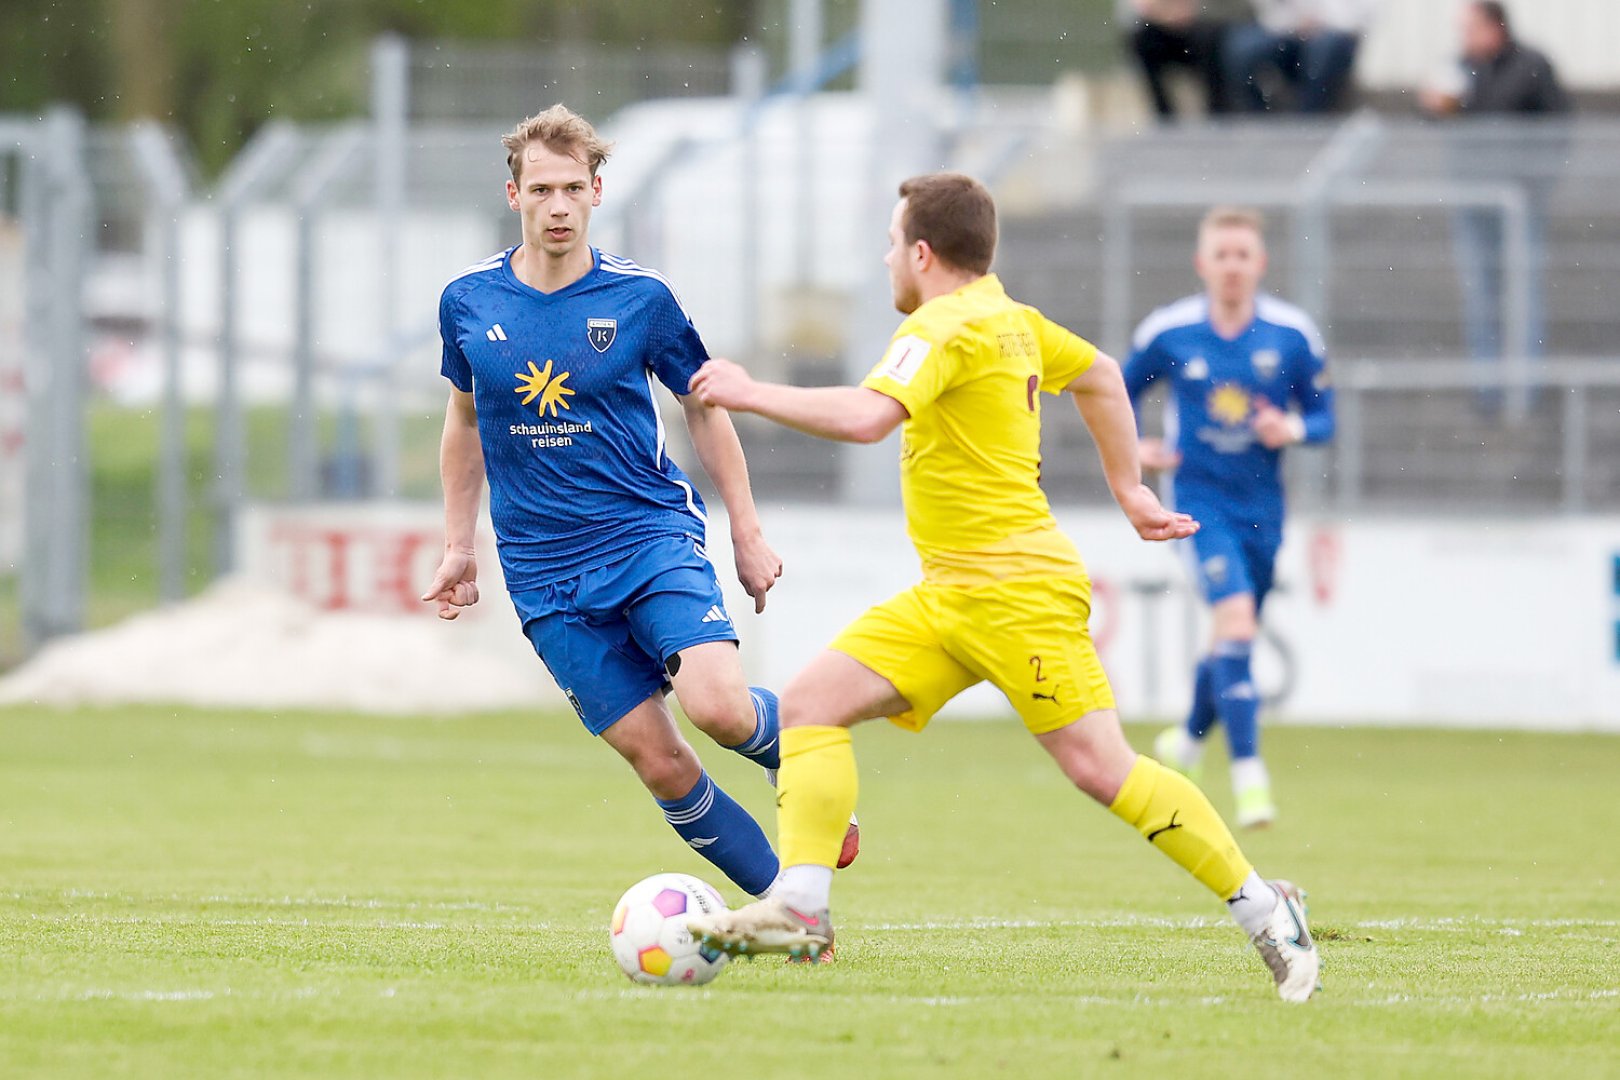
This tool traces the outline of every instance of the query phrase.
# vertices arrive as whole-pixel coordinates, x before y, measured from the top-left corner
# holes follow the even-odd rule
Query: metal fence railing
[[[68,629],[187,592],[228,564],[236,512],[246,500],[436,496],[435,452],[445,394],[437,376],[435,300],[446,278],[515,237],[494,123],[426,123],[398,114],[398,124],[266,125],[204,198],[177,143],[157,128],[85,128],[74,117],[0,121],[0,281],[22,282],[23,308],[0,295],[0,450],[24,438],[28,464],[18,514],[0,514],[0,539],[19,516],[29,523],[0,576],[0,653]],[[1263,203],[1272,213],[1273,288],[1308,307],[1327,334],[1341,400],[1340,436],[1331,447],[1291,455],[1294,504],[1341,510],[1444,508],[1449,512],[1571,513],[1620,511],[1620,254],[1620,122],[1583,118],[1564,125],[1441,126],[1363,116],[1324,126],[1284,123],[1089,136],[1068,131],[1021,94],[1005,107],[941,111],[946,160],[986,174],[1002,197],[1003,240],[997,268],[1013,294],[1118,353],[1134,320],[1197,286],[1189,261],[1198,214],[1217,199]],[[881,266],[881,233],[864,235],[848,209],[867,196],[876,126],[859,94],[764,99],[751,95],[636,106],[603,125],[624,141],[593,238],[669,272],[712,342],[776,377],[812,384],[847,380],[852,356],[878,356],[889,329],[851,316]],[[761,501],[841,501],[873,459],[741,417],[739,424]],[[1042,476],[1056,502],[1102,501],[1094,451],[1071,408],[1054,403]],[[1470,356],[1481,298],[1496,348]]]
[[[1610,195],[1620,180],[1620,123],[1608,118],[1437,123],[1360,114],[1338,124],[1249,123],[1147,132],[1133,137],[1049,138],[1029,155],[1017,185],[1039,185],[1033,204],[1010,215],[1004,229],[1005,276],[1044,311],[1092,331],[1107,348],[1123,349],[1132,325],[1154,307],[1198,288],[1190,258],[1197,219],[1212,203],[1256,205],[1270,217],[1272,266],[1268,285],[1313,313],[1337,355],[1413,358],[1473,355],[1498,359],[1513,371],[1540,355],[1608,355],[1620,327],[1620,206]]]
[[[0,348],[0,417],[8,417],[0,439],[0,497],[21,502],[0,513],[0,541],[11,549],[0,551],[0,649],[8,638],[21,650],[81,625],[86,604],[88,476],[84,403],[87,397],[84,273],[89,253],[93,204],[84,164],[87,157],[85,124],[77,113],[58,107],[39,120],[0,116],[0,221],[8,222],[10,276],[19,288],[11,296]]]
[[[1289,504],[1298,508],[1356,515],[1374,512],[1557,514],[1620,512],[1620,357],[1547,359],[1536,363],[1523,422],[1509,422],[1505,414],[1506,390],[1517,384],[1517,374],[1462,359],[1413,361],[1401,359],[1347,360],[1334,365],[1338,423],[1333,443],[1288,452]],[[1109,499],[1094,450],[1073,410],[1060,405],[1049,414],[1042,483],[1057,503],[1101,503]],[[1157,416],[1150,415],[1149,430],[1156,430]]]

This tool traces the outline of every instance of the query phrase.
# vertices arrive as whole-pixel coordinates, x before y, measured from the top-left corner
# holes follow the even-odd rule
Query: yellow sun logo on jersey
[[[1207,403],[1207,411],[1211,417],[1228,427],[1233,427],[1245,424],[1249,420],[1251,402],[1248,392],[1240,386],[1232,383],[1218,385],[1210,394]]]
[[[570,373],[565,371],[552,378],[553,361],[548,359],[542,371],[532,360],[527,363],[528,373],[515,373],[519,383],[514,392],[523,395],[521,405],[528,406],[539,397],[538,415],[546,416],[548,409],[552,417],[558,416],[558,407],[567,410],[571,408],[566,398],[575,394],[574,390],[564,385]]]

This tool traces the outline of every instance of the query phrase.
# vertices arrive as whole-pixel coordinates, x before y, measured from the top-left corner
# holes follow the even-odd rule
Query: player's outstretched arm
[[[691,381],[691,394],[706,404],[760,415],[777,423],[820,438],[855,443],[877,443],[886,437],[908,417],[905,407],[890,397],[865,387],[799,387],[755,381],[739,364],[719,358],[706,362]]]
[[[782,575],[783,561],[766,542],[752,494],[745,456],[728,413],[722,408],[703,404],[694,393],[680,398],[689,432],[700,462],[717,489],[727,510],[739,581],[755,603],[756,615],[765,609],[767,592]]]
[[[1186,537],[1197,531],[1198,525],[1190,516],[1165,510],[1152,490],[1143,484],[1135,415],[1117,361],[1099,352],[1091,366],[1065,388],[1071,393],[1087,427],[1096,443],[1110,490],[1138,534],[1148,540],[1168,540]]]
[[[432,583],[421,598],[425,602],[437,602],[439,618],[450,620],[456,618],[460,609],[476,603],[479,597],[476,581],[475,535],[485,473],[484,459],[477,424],[477,416],[472,393],[452,389],[441,442],[440,464],[445,506],[446,532],[445,553]]]

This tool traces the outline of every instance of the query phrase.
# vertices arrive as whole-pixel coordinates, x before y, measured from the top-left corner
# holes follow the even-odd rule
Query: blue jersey
[[[1180,509],[1221,518],[1229,523],[1280,530],[1284,509],[1280,451],[1265,448],[1250,427],[1258,403],[1264,401],[1286,411],[1294,403],[1303,419],[1306,443],[1329,440],[1334,429],[1333,396],[1326,371],[1323,341],[1312,320],[1297,308],[1271,297],[1257,297],[1255,320],[1233,341],[1220,337],[1210,323],[1208,298],[1199,294],[1154,311],[1139,327],[1123,374],[1133,402],[1151,384],[1162,381],[1168,385],[1167,439],[1182,456],[1174,481],[1174,499]]]
[[[704,539],[706,520],[701,499],[665,451],[665,430],[655,395],[654,378],[680,396],[709,354],[669,284],[659,274],[593,248],[593,268],[577,281],[553,293],[541,293],[517,279],[509,262],[515,247],[462,271],[443,291],[440,304],[442,374],[459,390],[473,393],[491,498],[491,514],[508,589],[516,592],[574,576],[621,559],[655,538],[682,535]]]

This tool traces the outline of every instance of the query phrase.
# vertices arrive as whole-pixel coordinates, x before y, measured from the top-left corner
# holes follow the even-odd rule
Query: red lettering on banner
[[[1336,527],[1318,526],[1313,530],[1308,545],[1308,557],[1313,596],[1319,606],[1331,606],[1337,592],[1343,553],[1342,536]]]
[[[421,609],[420,587],[432,577],[418,581],[415,575],[414,559],[425,548],[437,549],[443,541],[418,530],[400,533],[391,545],[391,549],[379,561],[378,589],[381,595],[395,597],[409,610]]]
[[[344,609],[350,606],[348,553],[351,538],[344,533],[335,531],[322,534],[319,539],[326,544],[328,550],[330,593],[325,606],[331,609]]]
[[[280,568],[290,593],[320,609],[396,613],[426,610],[419,600],[419,586],[430,580],[434,566],[430,559],[443,540],[430,529],[359,526],[351,528],[283,521],[272,524],[268,536],[274,565]]]

